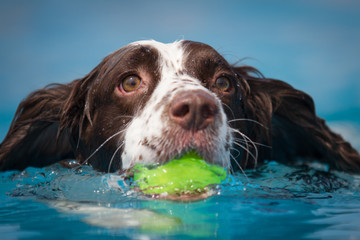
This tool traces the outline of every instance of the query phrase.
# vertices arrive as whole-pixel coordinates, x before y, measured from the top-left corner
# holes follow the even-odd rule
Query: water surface
[[[0,173],[0,233],[1,239],[71,239],[119,238],[140,239],[192,239],[196,238],[245,239],[360,239],[360,176],[337,172],[328,173],[325,166],[316,164],[312,166],[286,166],[270,160],[258,169],[246,171],[247,178],[241,172],[231,176],[216,189],[216,195],[203,200],[192,202],[179,202],[151,199],[133,191],[123,180],[123,176],[116,174],[105,174],[94,171],[91,167],[85,166],[75,169],[66,169],[58,164],[40,169],[36,168],[28,168],[23,172],[13,171]],[[351,134],[359,130],[353,124]],[[357,141],[356,134],[352,141]]]

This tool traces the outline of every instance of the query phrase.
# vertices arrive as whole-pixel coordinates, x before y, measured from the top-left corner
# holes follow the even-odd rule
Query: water
[[[57,164],[41,169],[29,168],[21,172],[8,172],[0,173],[0,239],[110,239],[114,238],[133,239],[205,239],[209,238],[234,239],[360,239],[360,175],[354,175],[337,172],[330,173],[326,172],[326,166],[314,164],[313,166],[286,166],[271,160],[258,169],[246,172],[248,179],[240,173],[229,177],[223,184],[216,189],[216,195],[200,201],[190,202],[179,202],[150,199],[135,192],[125,183],[120,175],[99,173],[87,166],[76,169],[66,169]],[[352,124],[352,141],[358,144],[359,134],[354,134],[354,128]]]

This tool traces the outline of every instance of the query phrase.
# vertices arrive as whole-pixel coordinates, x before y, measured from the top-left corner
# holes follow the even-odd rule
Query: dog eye
[[[122,82],[122,87],[125,92],[131,92],[137,90],[140,85],[142,82],[142,81],[138,76],[133,75],[126,77]]]
[[[215,87],[221,91],[226,92],[228,92],[229,91],[231,87],[231,83],[230,81],[227,77],[223,76],[222,76],[218,78],[217,78],[215,82]]]

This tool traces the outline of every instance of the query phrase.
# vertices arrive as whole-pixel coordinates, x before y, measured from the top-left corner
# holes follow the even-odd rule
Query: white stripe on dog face
[[[226,116],[222,108],[221,103],[217,96],[204,87],[199,80],[189,75],[184,67],[187,60],[187,55],[181,41],[169,44],[165,44],[154,41],[141,41],[130,44],[133,45],[141,45],[157,49],[160,56],[158,62],[160,73],[160,79],[150,98],[142,110],[137,112],[132,121],[127,128],[124,140],[124,150],[122,154],[122,165],[125,170],[138,162],[147,163],[165,162],[186,151],[194,148],[209,162],[217,164],[225,167],[230,167],[230,154],[229,149],[225,147],[231,140],[231,136]],[[220,114],[218,118],[212,126],[196,133],[191,133],[175,125],[170,121],[168,113],[169,105],[176,94],[183,91],[190,91],[192,90],[203,90],[213,95],[217,102]]]

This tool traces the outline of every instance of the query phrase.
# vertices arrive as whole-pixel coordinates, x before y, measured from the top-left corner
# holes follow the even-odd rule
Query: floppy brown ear
[[[7,134],[0,146],[0,170],[7,170],[14,169],[21,170],[29,166],[41,167],[52,164],[61,160],[75,158],[80,130],[84,123],[88,123],[90,115],[89,104],[86,103],[90,86],[97,74],[97,67],[92,72],[82,79],[75,80],[69,84],[54,84],[34,92],[24,100],[20,104],[16,112]]]
[[[271,79],[259,78],[246,74],[247,69],[237,68],[238,72],[243,75],[249,86],[249,90],[247,98],[248,107],[254,119],[267,126],[267,130],[259,128],[259,131],[265,132],[265,134],[260,134],[255,132],[254,141],[260,141],[259,136],[263,137],[267,135],[267,142],[272,146],[270,158],[282,162],[289,163],[300,159],[305,160],[316,160],[328,164],[330,168],[352,172],[360,172],[360,156],[356,150],[338,134],[331,131],[323,119],[317,117],[313,101],[311,97],[305,93],[295,89],[289,85],[281,81]]]
[[[5,170],[16,169],[20,170],[30,166],[34,166],[39,167],[51,164],[62,159],[73,157],[73,150],[68,129],[59,133],[59,121],[62,108],[72,89],[72,85],[66,85],[54,84],[33,93],[20,103],[9,130],[0,147],[0,170]]]
[[[116,65],[118,60],[123,55],[113,58],[115,53],[107,57],[85,77],[74,81],[68,84],[54,84],[33,93],[20,103],[7,134],[0,146],[0,170],[23,169],[29,166],[42,167],[64,159],[68,159],[75,158],[80,161],[84,160],[84,156],[88,156],[90,151],[82,140],[86,127],[92,124],[96,94],[90,90],[94,85],[99,84],[104,76]]]

